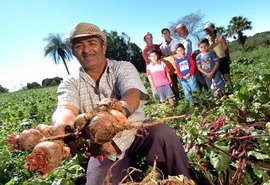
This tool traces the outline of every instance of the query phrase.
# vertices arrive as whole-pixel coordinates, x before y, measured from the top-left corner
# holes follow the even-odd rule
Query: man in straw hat
[[[124,116],[128,117],[128,122],[143,122],[146,118],[142,109],[142,104],[148,97],[147,92],[143,84],[135,67],[129,62],[117,61],[111,60],[106,58],[107,41],[106,34],[99,29],[96,25],[87,23],[78,23],[71,32],[69,40],[73,55],[75,56],[81,65],[79,73],[66,79],[60,84],[57,92],[58,96],[58,105],[56,110],[53,115],[54,130],[55,134],[63,134],[64,130],[67,125],[73,126],[75,119],[78,115],[86,112],[90,112],[97,103],[106,98],[113,98],[120,101],[125,112]],[[87,171],[87,185],[99,185],[103,184],[109,168],[114,164],[112,171],[111,184],[117,185],[127,173],[124,169],[126,169],[134,164],[138,158],[145,158],[149,165],[153,165],[157,155],[157,167],[162,170],[165,176],[183,174],[188,177],[188,164],[186,155],[179,139],[172,129],[166,124],[159,124],[148,128],[144,137],[137,136],[135,131],[131,130],[124,130],[120,137],[115,137],[109,142],[102,145],[100,154],[106,157],[102,159],[94,157],[90,157]]]

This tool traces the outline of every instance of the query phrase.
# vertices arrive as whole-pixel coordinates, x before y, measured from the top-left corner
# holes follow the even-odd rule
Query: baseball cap
[[[210,28],[214,28],[214,24],[210,22],[209,22],[205,24],[204,29],[205,30]]]
[[[107,42],[107,38],[106,34],[99,29],[100,28],[95,25],[90,23],[78,23],[73,29],[70,34],[69,41],[71,45],[73,41],[76,38],[88,36],[96,36],[106,43]]]
[[[176,33],[176,31],[179,27],[180,28],[184,27],[182,28],[186,27],[185,24],[181,23],[179,24],[178,24],[174,30],[174,33]]]

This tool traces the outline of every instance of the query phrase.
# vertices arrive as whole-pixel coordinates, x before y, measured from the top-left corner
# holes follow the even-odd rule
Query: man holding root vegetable
[[[97,119],[101,129],[102,127],[112,123],[108,117],[111,117],[122,124],[128,123],[136,125],[145,122],[146,118],[142,108],[143,103],[148,97],[147,92],[141,81],[138,73],[134,66],[129,62],[118,61],[110,60],[105,57],[107,46],[107,41],[106,34],[95,25],[87,23],[78,23],[71,32],[69,40],[73,55],[77,58],[81,66],[77,75],[70,77],[62,82],[58,89],[58,105],[56,110],[53,115],[53,130],[56,135],[60,135],[65,134],[65,129],[69,126],[74,127],[74,123],[79,119],[87,119],[87,115],[79,116],[90,111],[98,104],[103,103],[110,98],[118,100],[114,103],[119,107],[109,111],[109,116],[102,119],[98,117],[92,119],[91,123]],[[169,175],[184,175],[189,177],[188,170],[188,161],[182,145],[178,137],[170,127],[166,124],[153,124],[152,126],[146,127],[144,131],[135,128],[125,129],[115,135],[110,141],[102,143],[97,155],[90,157],[87,172],[87,185],[100,185],[104,183],[108,170],[111,169],[112,175],[110,179],[111,184],[119,184],[123,178],[128,174],[126,170],[131,166],[137,156],[145,158],[149,165],[153,165],[155,161],[158,169],[162,170],[165,177]]]

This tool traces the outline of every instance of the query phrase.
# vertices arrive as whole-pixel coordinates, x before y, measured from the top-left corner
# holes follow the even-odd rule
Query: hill
[[[270,47],[270,31],[265,31],[267,32],[256,33],[255,35],[247,37],[247,39],[245,45],[246,51],[251,51],[260,47]],[[235,40],[233,41],[228,43],[229,48],[231,53],[236,52],[240,50],[242,50],[242,48],[239,44],[238,46],[237,40]]]

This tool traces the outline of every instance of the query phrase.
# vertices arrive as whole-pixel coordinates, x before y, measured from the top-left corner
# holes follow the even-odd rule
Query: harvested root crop
[[[64,145],[71,141],[81,142],[83,138],[89,143],[89,147],[87,153],[89,153],[93,156],[98,156],[103,155],[101,148],[102,144],[109,142],[118,134],[125,130],[131,130],[144,129],[147,127],[162,123],[162,121],[155,121],[147,124],[139,123],[128,123],[120,102],[114,99],[105,99],[98,103],[94,109],[90,112],[79,115],[74,122],[74,128],[70,128],[66,129],[66,134],[62,135],[53,135],[52,130],[52,126],[44,125],[40,124],[36,129],[32,129],[22,132],[19,136],[15,135],[10,135],[7,139],[10,149],[20,149],[29,150],[33,149],[32,153],[27,157],[27,161],[24,167],[32,171],[39,170],[44,177],[50,171],[60,164],[70,153],[69,148]]]
[[[12,150],[28,150],[32,149],[38,144],[40,139],[44,137],[43,136],[39,130],[35,129],[30,129],[28,130],[24,130],[20,135],[12,134],[8,136],[6,140],[8,144],[9,149]]]
[[[60,164],[62,160],[66,159],[69,154],[70,154],[70,150],[67,146],[66,148],[64,144],[62,141],[55,142],[49,141],[44,141],[35,146],[31,154],[27,156],[26,160],[27,160],[23,167],[28,169],[32,171],[37,170],[41,171],[42,177],[46,177],[47,173],[51,170],[53,169]]]

